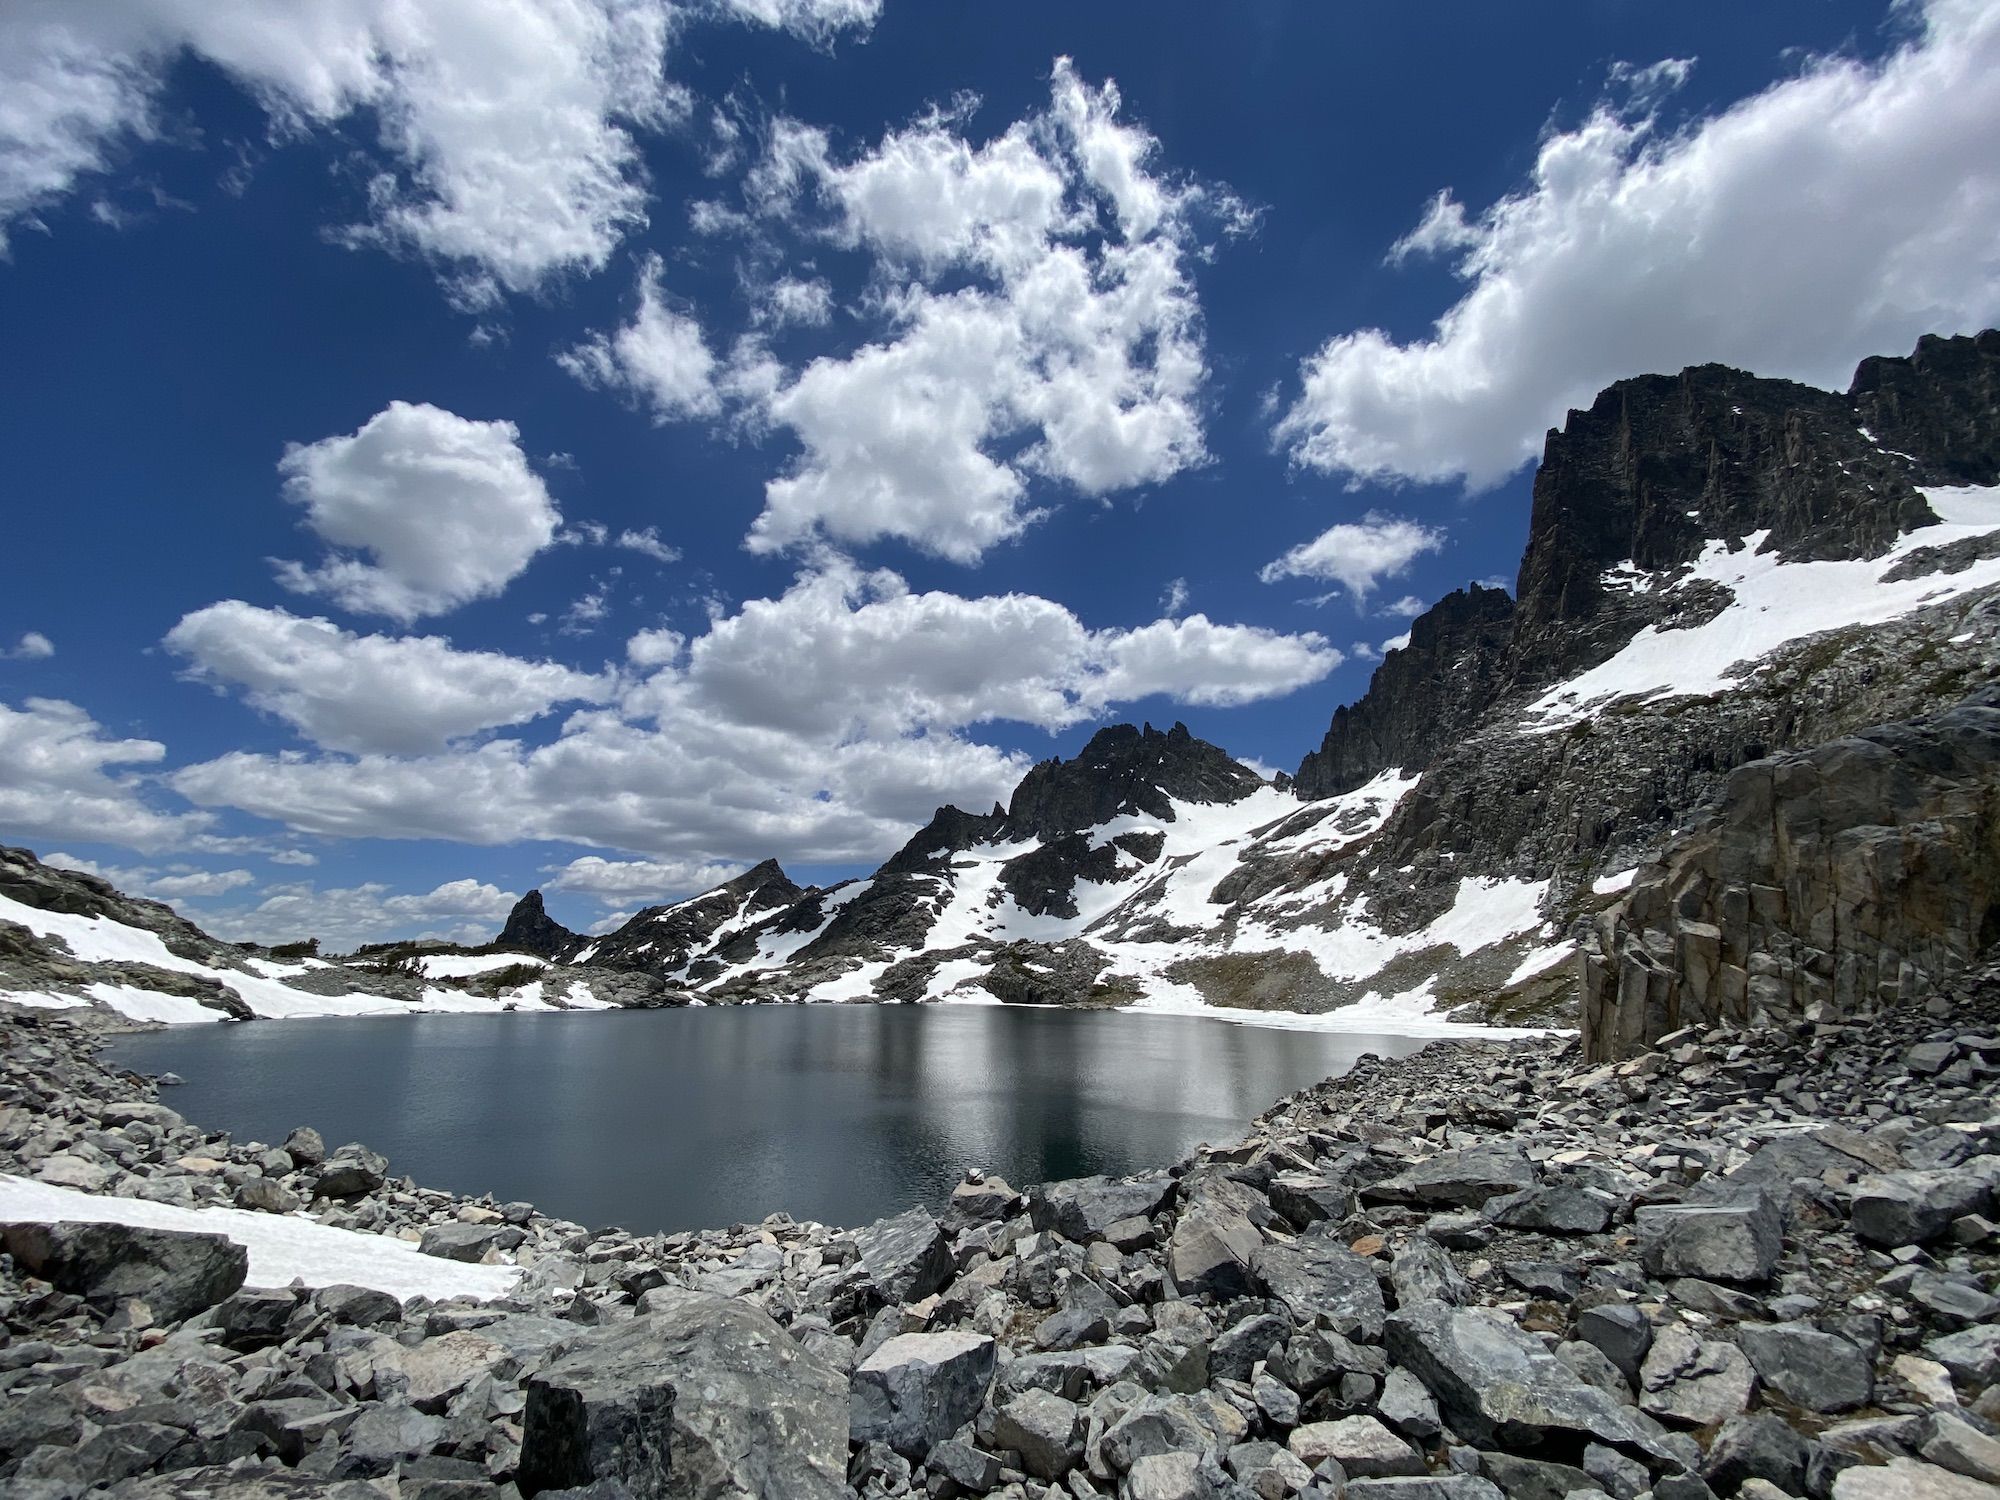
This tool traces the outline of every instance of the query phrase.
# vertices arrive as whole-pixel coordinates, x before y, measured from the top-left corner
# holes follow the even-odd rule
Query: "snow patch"
[[[423,1254],[408,1241],[323,1225],[301,1215],[280,1215],[225,1208],[188,1209],[136,1199],[100,1196],[0,1174],[0,1222],[80,1221],[124,1224],[165,1230],[223,1235],[249,1252],[248,1286],[282,1288],[297,1279],[314,1288],[343,1284],[372,1288],[406,1300],[418,1296],[441,1300],[459,1296],[492,1301],[508,1295],[522,1274],[519,1266],[462,1264]]]

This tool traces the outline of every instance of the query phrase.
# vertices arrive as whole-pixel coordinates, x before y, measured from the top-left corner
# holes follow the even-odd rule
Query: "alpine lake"
[[[837,1225],[858,1225],[921,1203],[937,1210],[969,1167],[999,1174],[1014,1186],[1093,1174],[1123,1175],[1168,1166],[1204,1142],[1226,1143],[1283,1096],[1346,1070],[1364,1053],[1400,1058],[1422,1047],[1426,1038],[1354,1031],[1286,1029],[1175,1015],[985,1006],[828,1004],[485,1016],[433,1015],[188,1026],[121,1037],[109,1053],[123,1067],[183,1077],[162,1099],[200,1125],[275,1144],[299,1124],[318,1128],[330,1148],[355,1139],[388,1156],[392,1171],[428,1186],[519,1201],[592,1227],[618,1225],[642,1234],[755,1222],[776,1211]]]

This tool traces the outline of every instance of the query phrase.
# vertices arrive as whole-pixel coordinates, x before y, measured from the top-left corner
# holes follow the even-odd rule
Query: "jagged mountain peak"
[[[1094,828],[1122,815],[1142,815],[1173,822],[1175,802],[1207,804],[1235,803],[1265,785],[1262,778],[1218,747],[1195,737],[1178,721],[1164,733],[1149,725],[1116,724],[1099,730],[1073,759],[1041,761],[1027,773],[1008,803],[1004,832],[1015,839],[1052,839]]]
[[[520,898],[513,907],[496,941],[498,946],[547,957],[554,957],[579,943],[580,937],[547,914],[542,893],[534,888]]]
[[[1712,549],[1745,546],[1783,562],[1882,559],[1904,535],[1940,522],[1922,487],[2000,481],[2000,331],[1970,337],[1923,339],[1912,355],[1864,360],[1846,394],[1712,364],[1616,381],[1549,433],[1534,483],[1529,535],[1511,607],[1490,589],[1450,595],[1413,623],[1409,648],[1388,655],[1361,700],[1337,710],[1324,740],[1302,763],[1294,787],[1306,799],[1338,795],[1393,767],[1420,772],[1503,701],[1523,701],[1610,660],[1645,629],[1687,629],[1717,615],[1735,597],[1729,585],[1695,575]]]

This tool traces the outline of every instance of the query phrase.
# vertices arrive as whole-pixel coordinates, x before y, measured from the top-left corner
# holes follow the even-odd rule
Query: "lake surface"
[[[1280,1097],[1348,1068],[1359,1055],[1407,1056],[1423,1040],[1395,1035],[1290,1031],[1186,1017],[992,1007],[825,1005],[683,1009],[570,1015],[424,1016],[189,1026],[124,1038],[110,1052],[124,1066],[186,1079],[164,1097],[197,1124],[274,1144],[301,1123],[316,1127],[331,1146],[359,1139],[423,1185],[523,1201],[593,1227],[618,1224],[642,1233],[753,1222],[774,1211],[848,1226],[923,1203],[940,1208],[967,1166],[998,1172],[1014,1185],[1098,1173],[1124,1174],[1172,1164],[1202,1142],[1228,1141]]]

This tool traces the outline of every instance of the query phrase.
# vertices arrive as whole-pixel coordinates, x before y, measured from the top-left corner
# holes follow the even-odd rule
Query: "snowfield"
[[[405,1300],[413,1297],[499,1299],[509,1294],[522,1273],[518,1266],[463,1264],[424,1254],[408,1241],[323,1225],[302,1215],[281,1215],[226,1208],[185,1209],[144,1200],[96,1195],[0,1174],[0,1223],[71,1221],[115,1223],[166,1230],[222,1235],[246,1248],[249,1256],[248,1286],[278,1288],[299,1280],[312,1289],[343,1284],[375,1289]]]
[[[1885,622],[1950,597],[2000,583],[2000,558],[1983,559],[1956,573],[1933,573],[1891,582],[1883,577],[1911,554],[2000,530],[2000,487],[1931,488],[1923,492],[1941,522],[1904,535],[1886,555],[1872,559],[1786,563],[1759,550],[1769,533],[1755,532],[1737,542],[1711,541],[1687,578],[1667,587],[1668,594],[1699,580],[1721,583],[1736,596],[1714,619],[1694,628],[1663,631],[1649,626],[1609,660],[1549,690],[1527,710],[1530,730],[1545,732],[1573,725],[1613,699],[1712,695],[1731,686],[1760,658],[1795,640],[1834,629]]]
[[[205,965],[172,953],[155,933],[108,919],[41,910],[0,895],[0,921],[16,922],[43,937],[59,937],[75,958],[87,962],[139,962],[170,971],[215,979],[232,991],[261,1019],[449,1013],[500,1014],[510,1009],[551,1011],[560,1008],[543,1001],[539,982],[489,998],[443,988],[427,988],[414,1003],[361,993],[326,996],[291,988],[281,977],[328,965],[311,960],[294,966],[260,961],[255,972]],[[129,984],[100,982],[85,986],[91,998],[135,1020],[173,1024],[214,1023],[230,1017],[189,997],[162,994]],[[67,1009],[87,1003],[80,995],[18,991],[3,998],[36,1008]],[[575,1009],[605,1009],[581,983],[571,982],[566,1002]],[[510,955],[464,960],[490,969],[521,960]]]

